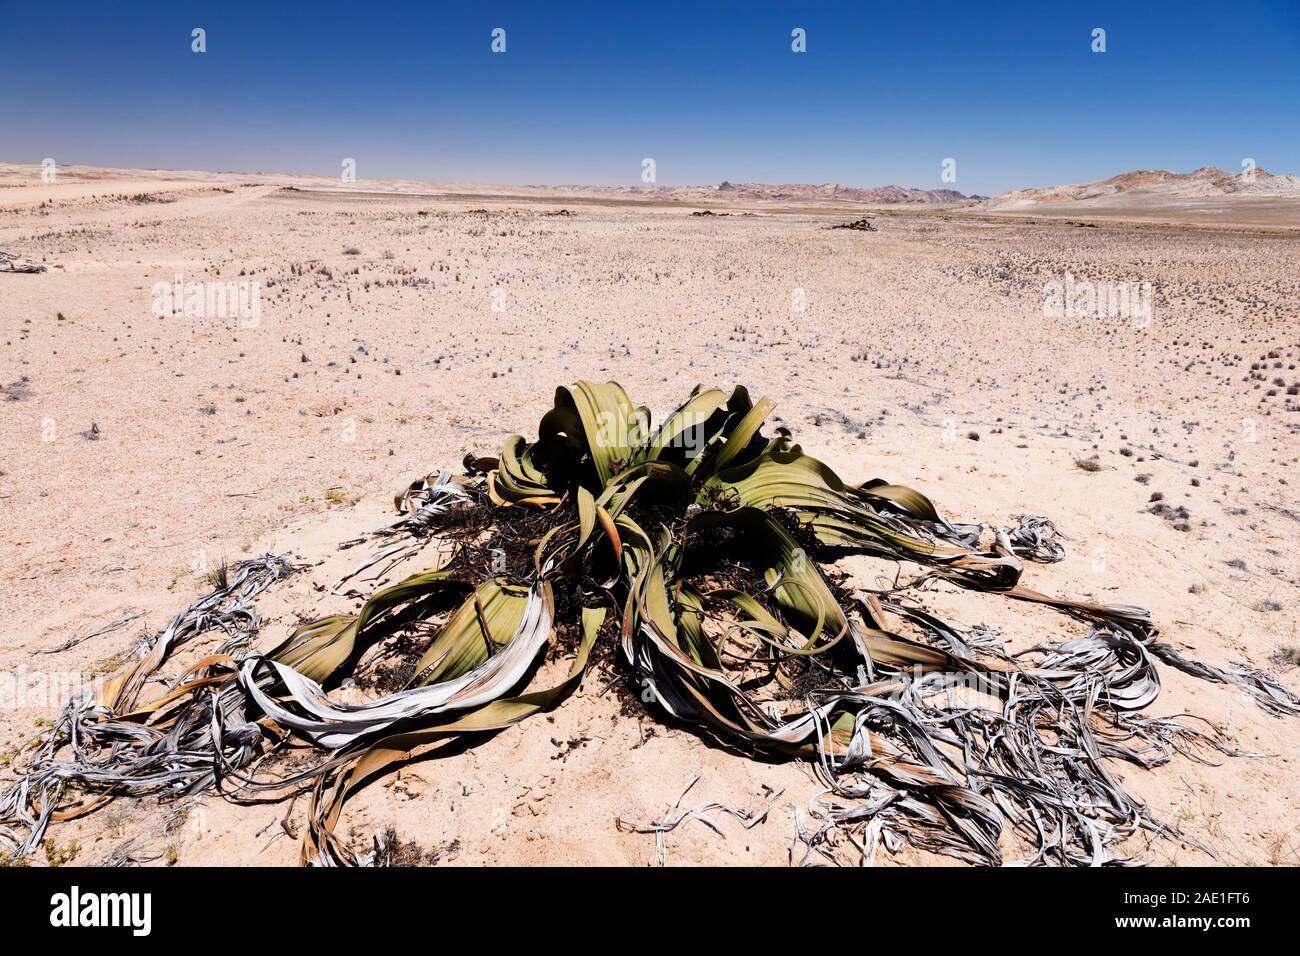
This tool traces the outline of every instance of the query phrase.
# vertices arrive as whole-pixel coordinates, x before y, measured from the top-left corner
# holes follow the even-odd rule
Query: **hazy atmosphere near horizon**
[[[929,927],[934,907],[984,931],[994,914],[1026,939],[1060,935],[1062,885],[1016,877],[1013,866],[1098,868],[1068,887],[1068,927],[1236,929],[1276,921],[1285,892],[1243,899],[1248,869],[1300,867],[1300,14],[1295,3],[313,3],[0,3],[0,700],[0,901],[61,931],[126,910],[135,933],[187,941],[200,912],[215,934],[280,940],[291,909],[295,945],[354,913],[420,917],[387,893],[440,884],[239,875],[251,905],[205,867],[926,867],[931,873],[867,920]],[[1130,874],[1133,867],[1234,867],[1233,872],[1169,876],[1177,906]],[[822,884],[791,888],[838,913]],[[104,867],[70,883],[64,866]]]
[[[0,108],[0,160],[179,169],[337,173],[341,157],[356,158],[359,178],[546,184],[636,185],[643,157],[654,157],[663,186],[735,181],[936,187],[944,158],[956,159],[955,188],[968,194],[1099,179],[1133,167],[1190,171],[1209,164],[1237,172],[1244,157],[1271,171],[1300,172],[1300,21],[1294,1],[1154,3],[859,4],[848,10],[770,2],[650,5],[391,2],[377,8],[330,0],[309,7],[255,3],[72,3],[30,8],[6,1],[0,43],[8,87]],[[189,38],[193,28],[206,30],[206,53],[195,56]],[[506,55],[493,55],[490,31],[504,29]],[[805,30],[805,53],[792,55],[792,29]],[[1105,30],[1105,55],[1094,52],[1093,29]]]

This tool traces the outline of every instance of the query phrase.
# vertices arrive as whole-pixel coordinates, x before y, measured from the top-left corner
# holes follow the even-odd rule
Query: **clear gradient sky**
[[[1300,0],[1140,2],[852,3],[562,3],[316,2],[294,10],[277,3],[0,2],[0,161],[135,167],[338,174],[342,157],[356,158],[358,178],[402,178],[469,182],[639,184],[642,157],[654,157],[660,185],[750,181],[939,187],[942,158],[957,159],[957,188],[969,194],[1092,179],[1135,168],[1191,169],[1212,163],[1236,171],[1247,156],[1269,171],[1300,172]],[[207,29],[207,53],[191,53],[193,27]],[[506,29],[507,53],[490,52],[492,28]],[[1093,27],[1107,30],[1107,53],[1090,51]],[[807,53],[790,51],[794,27],[807,30]]]

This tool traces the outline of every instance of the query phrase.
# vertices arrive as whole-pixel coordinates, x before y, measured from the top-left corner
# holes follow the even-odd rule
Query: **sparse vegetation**
[[[73,840],[61,847],[52,839],[48,838],[43,841],[44,852],[47,865],[57,867],[73,862],[80,852],[80,844]]]
[[[877,231],[876,227],[866,218],[862,218],[850,222],[834,225],[829,228],[834,229],[838,229],[871,232]]]
[[[922,808],[892,823],[928,850],[991,864],[1003,860],[999,836],[1008,829],[1063,864],[1119,857],[1116,840],[1137,822],[1161,833],[1140,804],[1096,768],[1097,735],[1121,731],[1144,758],[1168,738],[1230,752],[1221,738],[1169,719],[1149,720],[1138,713],[1158,692],[1153,656],[1203,678],[1242,685],[1268,706],[1300,714],[1300,701],[1255,672],[1210,669],[1157,642],[1148,614],[1137,608],[1064,599],[1018,588],[1025,561],[1061,561],[1066,554],[1052,522],[1027,515],[986,544],[978,526],[950,524],[919,491],[877,480],[853,486],[798,447],[787,429],[762,434],[774,403],[752,400],[746,390],[698,389],[656,428],[618,385],[584,383],[560,390],[533,443],[514,435],[495,458],[466,457],[464,475],[437,474],[415,482],[396,500],[402,519],[375,532],[376,539],[437,537],[454,546],[449,562],[378,589],[355,612],[306,621],[264,656],[252,655],[221,687],[264,720],[318,744],[317,789],[302,838],[305,861],[357,863],[357,849],[334,832],[344,802],[365,781],[457,735],[504,727],[560,705],[595,658],[616,641],[625,650],[627,704],[667,713],[748,749],[815,761],[852,814],[856,798],[882,782]],[[1092,622],[1089,634],[1013,657],[917,608],[930,577],[983,592],[1010,593]],[[165,657],[129,665],[109,703],[124,714],[81,726],[83,753],[111,747],[93,766],[97,782],[122,761],[114,792],[148,793],[158,786],[132,769],[130,735],[113,722],[162,717],[136,699]],[[259,751],[215,739],[210,689],[181,706],[170,701],[159,724],[189,759],[210,749],[246,767]],[[857,602],[827,560],[848,551],[922,565],[928,575]],[[263,587],[283,566],[270,555],[215,572],[212,592],[186,611],[208,621],[214,607],[243,620],[230,596],[255,574]],[[889,696],[925,675],[973,680],[994,707],[918,692]],[[386,695],[368,706],[338,705],[316,691],[346,679]],[[389,832],[375,847],[376,859],[393,864],[430,860],[427,852]],[[211,771],[201,755],[191,770],[180,764],[169,787]],[[542,656],[557,669],[537,687],[528,674]],[[359,670],[365,649],[386,646],[380,667]],[[1071,811],[1081,787],[1089,794],[1091,823]],[[591,738],[578,734],[557,744],[564,759]],[[270,678],[275,667],[310,679],[311,686]],[[65,767],[60,778],[94,793],[94,786]],[[326,490],[326,507],[348,500],[343,488]],[[861,827],[867,818],[847,815],[835,827]],[[847,754],[875,753],[868,767]]]

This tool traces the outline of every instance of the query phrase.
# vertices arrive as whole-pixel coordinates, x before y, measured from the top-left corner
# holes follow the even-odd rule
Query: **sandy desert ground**
[[[923,490],[951,517],[1002,525],[1021,512],[1050,516],[1068,537],[1066,562],[1029,568],[1028,582],[1043,590],[1150,608],[1165,640],[1212,665],[1250,662],[1299,692],[1300,396],[1300,219],[1287,209],[1190,215],[1197,228],[1104,215],[1042,218],[773,202],[702,206],[630,194],[334,182],[286,177],[74,171],[47,185],[31,166],[0,169],[0,249],[46,265],[44,274],[0,276],[0,618],[0,669],[101,675],[205,588],[203,568],[264,552],[291,552],[311,568],[262,597],[263,645],[279,640],[298,619],[357,604],[329,591],[358,557],[335,546],[390,519],[392,496],[414,478],[534,430],[558,383],[614,379],[658,413],[673,409],[696,383],[741,383],[778,401],[778,420],[847,478],[882,477]],[[684,825],[666,837],[668,863],[787,864],[795,815],[820,789],[799,763],[746,760],[691,732],[626,709],[607,666],[556,711],[455,754],[411,766],[374,784],[349,804],[344,828],[362,839],[389,824],[438,863],[650,864],[655,838],[617,830],[614,820],[658,817],[698,773],[690,800],[744,804],[781,790],[774,811],[757,827]],[[1165,686],[1153,714],[1195,713],[1228,726],[1238,746],[1266,756],[1115,770],[1127,787],[1229,864],[1300,864],[1300,722],[1269,716],[1239,691],[1161,668]],[[296,863],[302,803],[236,807],[210,797],[181,818],[148,801],[115,806],[51,832],[57,848],[77,841],[76,862]],[[153,314],[154,285],[183,280],[262,283],[260,322]],[[1071,281],[1151,283],[1151,317],[1044,315],[1044,286]],[[1077,625],[943,586],[928,599],[954,621],[999,627],[1015,641]],[[34,702],[0,711],[0,752],[9,752],[57,709]],[[1141,837],[1126,849],[1151,863],[1213,863],[1195,847]],[[862,587],[894,576],[893,564],[861,558],[844,562]],[[56,653],[40,653],[134,615],[129,622]],[[828,230],[865,213],[878,231]],[[943,862],[906,848],[888,863]]]

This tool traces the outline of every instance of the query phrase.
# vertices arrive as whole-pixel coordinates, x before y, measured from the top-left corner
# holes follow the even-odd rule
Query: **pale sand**
[[[1273,657],[1296,646],[1300,513],[1296,484],[1300,334],[1300,237],[1234,233],[1230,214],[1219,231],[963,218],[961,211],[872,216],[879,232],[825,231],[860,207],[735,204],[729,217],[691,217],[698,204],[541,189],[419,186],[277,177],[66,170],[49,186],[31,166],[1,168],[0,248],[47,264],[45,275],[0,275],[0,511],[3,515],[0,670],[103,670],[147,628],[155,630],[205,586],[190,564],[284,549],[322,564],[263,597],[263,646],[278,641],[299,617],[355,604],[323,593],[362,556],[334,544],[388,521],[392,494],[418,475],[495,448],[507,433],[532,434],[558,383],[614,378],[661,414],[699,383],[742,383],[771,398],[804,447],[855,481],[878,476],[919,487],[950,517],[1002,524],[1021,511],[1050,516],[1070,538],[1064,564],[1030,567],[1026,580],[1041,590],[1149,607],[1166,640],[1213,665],[1246,660],[1300,690],[1300,673]],[[617,832],[615,817],[647,820],[663,812],[694,773],[703,774],[686,805],[715,799],[741,807],[765,786],[785,791],[768,821],[747,832],[725,821],[726,839],[692,822],[667,837],[669,863],[786,863],[793,830],[791,805],[805,806],[818,790],[800,764],[751,761],[647,716],[623,716],[608,673],[596,671],[563,707],[454,756],[420,763],[375,784],[349,804],[341,830],[363,836],[389,823],[448,863],[652,863],[654,837]],[[1155,772],[1114,764],[1126,786],[1229,863],[1300,863],[1299,723],[1270,717],[1236,689],[1196,681],[1162,666],[1165,689],[1151,714],[1195,713],[1229,725],[1239,747],[1270,755],[1201,765],[1181,757]],[[172,846],[179,863],[295,863],[299,846],[280,827],[286,806],[235,807],[213,798],[170,835],[155,802],[123,803],[51,834],[82,844],[78,862],[97,863],[132,839],[146,857]],[[239,278],[268,282],[258,329],[223,319],[156,318],[150,311],[154,283]],[[1071,272],[1079,280],[1150,280],[1156,292],[1153,321],[1043,317],[1043,284]],[[1021,645],[1078,631],[1063,617],[944,587],[927,596],[932,608],[965,625],[992,623]],[[1126,849],[1152,862],[1208,863],[1195,848],[1137,839]],[[52,709],[0,710],[0,750],[18,740]],[[33,654],[136,610],[145,617],[55,656]],[[1191,511],[1190,532],[1146,511],[1153,491]],[[863,585],[894,576],[893,564],[858,558],[845,564]],[[1087,474],[1073,462],[1096,453],[1103,469]],[[492,312],[491,289],[505,290],[506,312]],[[806,291],[807,311],[791,311],[794,288]],[[943,862],[906,850],[894,862]],[[1248,370],[1273,349],[1261,382]],[[140,203],[119,197],[142,193],[172,201]]]

